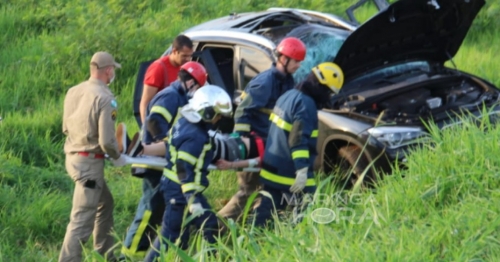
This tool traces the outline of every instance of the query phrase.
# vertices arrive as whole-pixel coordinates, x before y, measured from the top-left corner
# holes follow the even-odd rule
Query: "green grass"
[[[61,132],[62,100],[67,89],[88,77],[88,62],[94,51],[107,50],[123,65],[111,87],[120,104],[118,120],[128,123],[130,134],[138,130],[131,113],[133,87],[139,63],[160,56],[179,32],[198,23],[235,11],[242,12],[267,8],[272,6],[314,9],[341,15],[344,9],[355,1],[304,1],[300,0],[278,1],[249,0],[239,1],[192,0],[188,1],[130,0],[89,1],[45,0],[0,1],[0,115],[4,119],[0,125],[0,261],[56,261],[69,218],[73,186],[64,168],[63,137]],[[397,170],[373,191],[351,191],[352,201],[337,201],[334,197],[315,203],[314,207],[330,207],[338,212],[337,220],[325,225],[314,223],[309,216],[300,224],[293,228],[287,221],[279,222],[274,230],[259,232],[250,227],[231,226],[232,234],[220,240],[216,248],[220,251],[219,261],[500,261],[500,150],[498,146],[499,128],[493,128],[486,133],[472,126],[465,129],[454,129],[432,135],[437,146],[416,151],[409,157],[406,170]],[[461,70],[476,74],[500,86],[498,54],[500,50],[498,1],[488,1],[453,61]],[[133,217],[141,189],[141,181],[130,176],[127,167],[119,169],[107,166],[106,176],[115,199],[115,226],[118,245]],[[221,208],[220,200],[230,197],[237,187],[234,173],[213,172],[207,195],[216,210]],[[206,244],[195,237],[186,255],[197,261],[204,255]],[[335,196],[339,193],[324,180],[320,196]],[[91,262],[100,260],[92,251],[90,240],[85,249]],[[372,7],[356,13],[364,20],[374,12]],[[166,261],[171,261],[175,252],[168,252]]]

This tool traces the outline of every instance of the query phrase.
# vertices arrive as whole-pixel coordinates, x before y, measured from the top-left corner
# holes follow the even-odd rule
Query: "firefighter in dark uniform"
[[[279,97],[287,91],[293,89],[294,85],[294,80],[292,74],[300,67],[300,63],[304,60],[306,53],[306,48],[303,42],[299,39],[293,37],[289,37],[282,40],[275,50],[277,58],[277,62],[269,69],[261,73],[252,79],[248,84],[242,96],[242,101],[236,110],[234,119],[235,123],[234,132],[242,136],[247,136],[250,134],[256,135],[263,139],[265,143],[270,123],[269,118],[273,108]],[[238,178],[239,190],[230,200],[218,213],[221,217],[230,218],[237,220],[240,216],[243,208],[246,204],[248,197],[260,187],[259,177],[259,173],[251,172],[238,172]]]
[[[217,232],[217,219],[203,193],[209,184],[207,177],[209,173],[208,167],[213,157],[212,145],[208,132],[223,116],[232,116],[232,100],[224,89],[213,85],[201,87],[189,102],[181,111],[182,116],[173,127],[170,132],[166,157],[167,162],[161,182],[161,190],[166,206],[160,235],[155,239],[154,246],[148,253],[145,261],[154,261],[159,255],[160,246],[164,246],[168,251],[168,243],[164,242],[164,238],[174,244],[179,237],[181,241],[181,248],[185,249],[189,238],[188,226],[192,222],[186,222],[185,211],[187,207],[187,216],[194,216],[193,222],[199,230],[203,227],[204,238],[210,243],[215,243],[215,236]]]
[[[313,165],[317,154],[316,150],[318,131],[318,123],[317,110],[330,101],[331,94],[338,93],[343,83],[343,72],[336,64],[328,62],[314,67],[306,79],[298,84],[296,88],[287,92],[279,98],[271,116],[271,123],[264,153],[265,157],[263,161],[260,176],[264,191],[268,192],[271,198],[262,195],[260,204],[255,210],[256,214],[255,221],[255,226],[264,226],[268,220],[272,218],[273,209],[284,209],[287,203],[286,199],[295,200],[300,204],[304,194],[315,194],[316,186],[313,171]]]
[[[205,68],[199,63],[192,61],[182,65],[178,75],[178,79],[171,84],[169,88],[164,89],[154,96],[147,109],[147,117],[143,129],[143,143],[147,145],[153,143],[166,143],[168,132],[178,119],[178,112],[180,108],[188,103],[188,100],[196,90],[205,84],[207,77]],[[127,233],[122,250],[122,258],[125,256],[143,258],[150,246],[150,239],[154,239],[157,226],[160,225],[165,206],[163,199],[159,190],[159,184],[163,173],[163,169],[158,169],[147,165],[133,164],[133,175],[143,179],[143,193],[141,198],[133,221]]]

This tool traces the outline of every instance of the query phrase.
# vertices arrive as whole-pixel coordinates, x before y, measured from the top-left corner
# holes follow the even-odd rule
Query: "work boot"
[[[139,139],[140,135],[138,131],[133,137],[131,141],[128,143],[127,150],[126,154],[132,157],[135,157],[143,152],[144,147],[143,149],[142,141]]]
[[[121,122],[123,123],[119,123],[116,129],[116,133],[115,133],[118,144],[118,148],[120,153],[125,154],[130,143],[130,139],[128,136],[125,123]]]

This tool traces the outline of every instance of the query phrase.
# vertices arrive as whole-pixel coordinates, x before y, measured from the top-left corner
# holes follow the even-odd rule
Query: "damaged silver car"
[[[303,40],[308,47],[306,59],[294,76],[300,82],[313,66],[325,61],[332,61],[340,65],[345,74],[345,83],[340,93],[332,98],[331,105],[318,111],[320,124],[316,170],[337,175],[345,174],[354,179],[366,169],[370,178],[375,168],[390,173],[392,164],[403,162],[409,149],[420,144],[422,138],[428,135],[425,123],[430,121],[443,128],[455,123],[459,115],[466,112],[481,117],[483,113],[482,106],[494,109],[487,115],[495,122],[498,116],[499,89],[485,79],[463,72],[456,68],[445,67],[444,63],[454,57],[462,43],[475,17],[484,4],[484,0],[401,0],[389,5],[385,1],[374,0],[380,10],[376,15],[361,25],[354,20],[348,21],[335,15],[315,11],[287,8],[272,8],[265,11],[233,14],[203,23],[182,32],[193,40],[196,52],[193,59],[206,65],[210,83],[224,87],[238,105],[239,96],[249,80],[260,72],[269,68],[274,61],[273,50],[280,40],[287,36],[294,36]],[[141,65],[134,95],[134,110],[139,126],[138,107],[142,90],[142,77],[151,60]],[[223,132],[231,132],[233,123],[229,119],[220,127]],[[351,18],[353,9],[362,3],[347,10]],[[169,47],[162,55],[170,53]]]

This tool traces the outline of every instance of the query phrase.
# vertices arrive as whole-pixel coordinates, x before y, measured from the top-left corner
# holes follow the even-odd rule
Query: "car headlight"
[[[418,127],[374,127],[367,130],[370,135],[382,143],[387,147],[391,149],[400,147],[406,145],[410,144],[419,143],[428,140],[429,136],[425,131]]]

